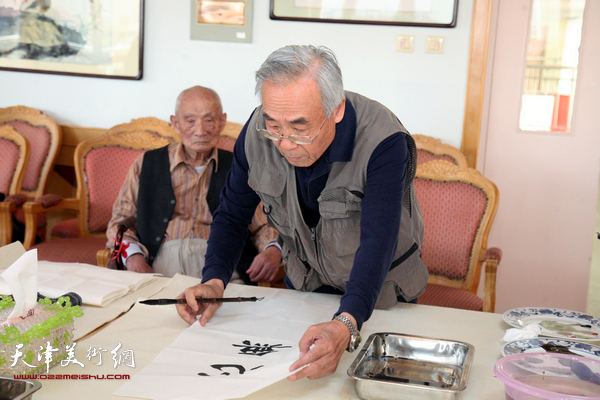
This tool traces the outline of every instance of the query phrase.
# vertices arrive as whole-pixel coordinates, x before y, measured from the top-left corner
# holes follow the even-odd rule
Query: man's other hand
[[[282,258],[281,252],[277,246],[269,246],[255,257],[250,267],[248,268],[247,272],[252,282],[272,282],[276,277],[280,267]]]
[[[145,260],[144,256],[140,253],[136,253],[128,257],[126,261],[126,266],[127,270],[135,272],[144,273],[154,273],[155,271],[149,266]]]

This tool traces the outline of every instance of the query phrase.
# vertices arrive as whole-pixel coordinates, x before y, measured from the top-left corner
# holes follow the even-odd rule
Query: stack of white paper
[[[39,261],[37,275],[38,292],[47,297],[58,297],[69,292],[74,292],[80,295],[84,304],[98,306],[105,306],[148,283],[155,278],[155,274],[144,274],[127,271],[119,271],[86,264],[74,263],[62,263],[43,261]],[[10,294],[11,290],[5,282],[0,280],[0,294]]]

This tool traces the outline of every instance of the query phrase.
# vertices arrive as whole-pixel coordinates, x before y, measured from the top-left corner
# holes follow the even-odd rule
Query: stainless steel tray
[[[33,380],[24,380],[14,379],[7,377],[0,377],[0,399],[5,400],[28,400],[32,399],[32,394],[41,388],[41,384],[37,381]]]
[[[472,345],[462,342],[393,333],[375,333],[370,336],[347,371],[348,375],[355,379],[356,392],[361,399],[370,400],[397,398],[401,396],[402,400],[419,399],[455,399],[466,387],[475,349]]]

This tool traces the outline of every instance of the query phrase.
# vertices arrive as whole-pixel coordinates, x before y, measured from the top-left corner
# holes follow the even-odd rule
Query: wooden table
[[[176,314],[174,306],[144,307],[136,305],[128,312],[92,336],[78,342],[76,346],[76,356],[86,367],[73,364],[56,367],[50,370],[50,374],[88,374],[98,376],[105,379],[65,380],[38,379],[43,387],[33,395],[35,400],[52,399],[126,399],[111,394],[126,381],[115,379],[107,379],[108,375],[133,375],[151,362],[162,349],[170,345],[177,336],[189,326]],[[494,375],[493,366],[501,356],[501,339],[509,326],[501,319],[503,315],[411,304],[400,304],[389,310],[376,310],[363,327],[361,334],[365,339],[374,332],[391,332],[467,342],[474,345],[476,349],[467,388],[458,398],[464,400],[504,399],[504,385]],[[250,395],[245,399],[357,399],[353,380],[345,373],[357,354],[345,352],[335,374],[319,380],[304,379],[294,382],[283,380]],[[270,296],[276,293],[315,304],[315,308],[323,309],[323,305],[337,307],[339,296],[297,292],[289,290],[235,285],[228,286],[225,296]],[[199,281],[194,278],[178,276],[172,279],[167,287],[153,296],[155,298],[175,296]],[[131,349],[135,356],[135,367],[120,364],[115,367],[109,351],[122,343],[122,349]],[[103,354],[102,365],[97,365],[98,359],[86,359],[89,349],[107,349]]]

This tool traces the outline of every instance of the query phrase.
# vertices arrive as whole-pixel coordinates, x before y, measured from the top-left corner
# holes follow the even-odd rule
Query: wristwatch
[[[359,331],[350,319],[344,315],[339,314],[332,319],[337,320],[345,324],[348,328],[350,332],[351,338],[350,336],[350,341],[346,350],[349,352],[355,351],[359,346],[361,341],[361,337]]]

